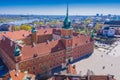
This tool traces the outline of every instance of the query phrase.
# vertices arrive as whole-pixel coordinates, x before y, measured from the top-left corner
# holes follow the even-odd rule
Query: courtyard
[[[93,74],[98,75],[107,75],[111,74],[109,75],[114,75],[114,76],[116,80],[120,80],[120,45],[119,47],[120,43],[120,42],[118,42],[116,43],[118,44],[113,47],[114,44],[109,46],[112,46],[106,49],[102,48],[100,48],[94,49],[94,53],[88,58],[75,63],[72,65],[76,65],[76,69],[78,74],[82,75],[86,75],[88,71],[92,71]]]

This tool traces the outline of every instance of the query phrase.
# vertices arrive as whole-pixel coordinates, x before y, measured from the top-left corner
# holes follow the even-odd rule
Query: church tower
[[[61,31],[61,37],[63,40],[64,45],[65,44],[66,49],[71,48],[73,43],[73,29],[71,25],[71,22],[68,15],[68,3],[67,5],[66,16],[63,23],[64,24]]]
[[[31,34],[32,44],[35,43],[36,45],[37,41],[37,31],[35,27],[32,27],[31,33],[33,34]]]
[[[16,62],[17,62],[21,61],[21,57],[22,57],[21,51],[18,46],[19,45],[15,44],[14,53],[13,51],[14,55],[14,58]]]

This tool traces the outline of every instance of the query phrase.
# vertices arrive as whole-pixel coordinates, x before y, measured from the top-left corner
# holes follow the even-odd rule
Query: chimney
[[[15,75],[17,78],[19,75],[17,71]]]
[[[36,54],[33,55],[34,58],[38,56],[37,52]]]
[[[77,66],[73,65],[73,69],[76,69],[76,67]]]
[[[33,47],[35,47],[35,43],[33,41],[32,46]]]
[[[24,37],[25,37],[25,34],[21,35]]]
[[[47,33],[47,29],[46,31],[45,29],[44,34]]]
[[[49,40],[47,40],[47,44],[49,44]]]

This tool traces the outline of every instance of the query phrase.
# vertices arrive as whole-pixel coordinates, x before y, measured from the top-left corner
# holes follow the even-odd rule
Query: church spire
[[[69,6],[68,8],[68,2],[67,5],[66,16],[64,20],[64,26],[61,28],[68,29],[72,28],[71,24],[68,13],[69,13],[69,8],[68,10]]]
[[[68,3],[67,1],[67,7],[66,16],[68,19]]]
[[[32,28],[31,32],[34,33],[38,32],[37,31],[35,27],[35,24]]]

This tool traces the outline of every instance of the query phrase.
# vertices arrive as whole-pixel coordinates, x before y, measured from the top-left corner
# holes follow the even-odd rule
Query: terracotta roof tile
[[[73,74],[77,74],[76,71],[76,70],[75,66],[72,66],[71,64],[68,66],[67,73]]]
[[[41,29],[37,31],[37,35],[43,35],[48,34],[52,34],[53,29]]]
[[[10,32],[12,31],[6,32],[1,33],[0,38],[3,36],[1,35],[3,35],[11,39],[15,40],[27,38],[25,37],[27,36],[32,33],[30,31],[20,30],[21,31],[16,31]]]
[[[52,52],[55,52],[60,50],[64,50],[65,48],[65,47],[61,40],[54,40],[56,41],[51,41],[47,43],[47,42],[36,44],[33,48],[32,45],[29,45],[21,47],[19,46],[21,48],[22,58],[23,59],[25,59],[33,57],[34,54],[42,55],[46,55]],[[23,39],[30,34],[32,33],[29,31],[22,30],[20,31],[8,32],[4,33],[4,36],[9,37],[5,42],[0,43],[0,47],[7,53],[9,53],[8,55],[11,57],[13,57],[14,43],[13,44],[12,48],[10,45],[11,40],[9,39]],[[85,35],[80,35],[79,37],[76,33],[76,36],[73,37],[73,47],[75,47],[77,43],[77,47],[78,45],[82,45],[86,43],[87,40],[89,42],[90,37],[89,37]],[[42,30],[38,30],[37,35],[52,34],[53,29],[40,29]],[[1,35],[3,35],[2,33]]]
[[[10,71],[9,73],[11,78],[13,79],[11,80],[22,80],[24,78],[25,74],[14,71]]]
[[[34,78],[35,76],[36,75],[26,73],[18,72],[14,70],[9,72],[10,76],[12,79],[13,80],[23,80],[25,78],[26,74],[31,77]]]
[[[103,75],[95,76],[97,75],[93,76],[95,75],[91,76],[90,75],[90,80],[109,80],[108,77],[109,76]]]
[[[6,37],[4,42],[3,39],[0,44],[0,48],[3,49],[13,60],[13,52],[15,45],[14,41],[12,47],[10,43],[12,42],[7,38]]]
[[[36,44],[33,48],[31,45],[27,46],[25,46],[23,47],[21,52],[23,56],[22,59],[26,59],[32,57],[33,57],[34,54],[43,55],[50,54],[48,53],[54,52],[65,49],[65,48],[61,41],[59,40],[55,40],[57,41],[51,41],[48,43],[45,42],[45,43]]]
[[[80,45],[78,46],[85,44],[87,43],[85,42],[90,42],[90,37],[85,35],[81,35],[83,34],[75,36],[74,35],[73,41],[73,45],[74,47]]]

